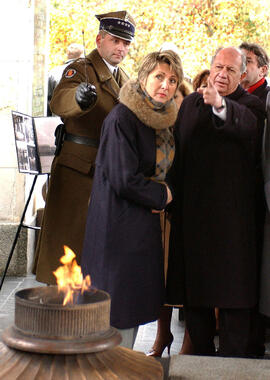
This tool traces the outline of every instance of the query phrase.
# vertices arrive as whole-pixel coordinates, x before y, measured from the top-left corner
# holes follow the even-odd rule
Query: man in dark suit
[[[246,56],[246,62],[247,66],[246,71],[246,75],[241,82],[241,86],[247,90],[250,93],[257,96],[262,100],[265,106],[267,94],[270,89],[266,80],[266,77],[268,73],[269,65],[269,58],[267,54],[263,48],[255,43],[251,43],[243,42],[239,47]]]
[[[267,95],[270,89],[266,80],[266,77],[268,73],[269,63],[268,55],[262,47],[254,43],[243,42],[239,47],[246,57],[247,68],[246,69],[246,75],[241,82],[242,87],[246,89],[250,93],[259,97],[265,108]],[[264,264],[261,266],[263,248],[265,215],[266,211],[266,205],[263,186],[260,186],[260,191],[257,195],[258,202],[257,213],[257,221],[256,225],[257,231],[258,263],[258,276],[260,276],[260,272],[264,273],[267,267],[267,279],[269,266]],[[263,356],[265,349],[264,345],[265,341],[265,320],[258,311],[258,304],[254,309],[254,318],[251,330],[252,332],[250,341],[251,349],[255,356]],[[262,262],[268,261],[268,243],[266,243],[264,251],[266,254]],[[262,295],[267,287],[263,286],[262,289]],[[269,221],[266,224],[266,232],[268,230]],[[264,143],[269,144],[266,138],[264,138]],[[263,282],[266,278],[265,273],[262,278]],[[265,150],[263,146],[263,158],[265,155]],[[260,177],[263,182],[263,176],[260,176]],[[267,299],[263,295],[263,300]],[[263,133],[267,133],[266,129]]]
[[[195,353],[201,355],[214,355],[215,317],[214,308],[219,307],[219,355],[224,356],[249,356],[249,334],[252,316],[251,310],[258,303],[257,292],[258,280],[256,268],[257,264],[256,229],[255,209],[256,211],[257,169],[260,159],[260,152],[264,121],[264,110],[261,101],[255,96],[248,94],[239,84],[244,77],[246,68],[244,55],[238,48],[230,47],[218,50],[212,61],[208,86],[199,93],[195,92],[184,99],[176,124],[176,158],[170,176],[176,204],[173,210],[169,262],[167,278],[167,302],[171,304],[184,304],[186,324],[192,341]]]
[[[100,23],[99,33],[96,38],[97,48],[84,58],[78,59],[65,69],[61,80],[54,92],[50,105],[53,113],[60,116],[65,126],[65,131],[63,143],[60,153],[55,157],[52,165],[50,181],[41,229],[36,251],[36,280],[49,284],[55,284],[53,272],[59,265],[59,260],[63,253],[63,245],[69,246],[75,253],[79,263],[82,247],[87,213],[93,179],[94,167],[103,120],[117,103],[120,88],[128,78],[124,71],[118,66],[126,56],[135,34],[135,23],[132,17],[125,11],[119,11],[96,16]]]

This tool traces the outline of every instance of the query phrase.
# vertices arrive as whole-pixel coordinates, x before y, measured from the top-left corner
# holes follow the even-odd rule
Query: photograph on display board
[[[14,111],[12,111],[12,116],[14,131],[18,165],[19,172],[24,173],[38,174],[40,171],[40,166],[39,159],[37,153],[36,141],[34,133],[33,121],[31,116],[27,115]]]
[[[19,172],[24,173],[37,174],[50,173],[51,165],[54,157],[55,147],[55,138],[54,133],[57,126],[61,123],[61,119],[58,117],[33,117],[16,111],[12,111],[12,116],[16,147]]]
[[[54,156],[55,150],[56,149],[55,142],[55,135],[54,135],[56,127],[61,123],[60,117],[34,117],[33,119],[35,132],[37,143],[37,149],[40,162],[41,169],[41,173],[49,173]]]

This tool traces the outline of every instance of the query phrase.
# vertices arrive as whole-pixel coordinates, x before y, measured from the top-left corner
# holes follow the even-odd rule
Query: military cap
[[[99,20],[100,24],[99,30],[103,30],[112,35],[117,37],[128,41],[132,41],[134,37],[135,33],[135,22],[133,18],[129,15],[127,11],[119,11],[115,12],[111,12],[94,16]]]

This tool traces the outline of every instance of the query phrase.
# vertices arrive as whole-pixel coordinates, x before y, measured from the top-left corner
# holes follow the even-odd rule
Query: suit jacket
[[[167,277],[167,301],[172,304],[185,304],[196,307],[246,308],[254,306],[257,301],[257,289],[258,285],[257,270],[256,219],[255,215],[257,186],[259,186],[257,168],[260,161],[260,151],[264,117],[263,105],[257,97],[249,94],[239,86],[235,92],[225,97],[227,108],[226,122],[222,122],[213,114],[211,106],[205,104],[201,95],[194,93],[186,97],[181,106],[176,126],[176,157],[170,175],[174,177],[171,183],[175,183],[175,196],[178,206],[173,211],[168,272]]]
[[[267,202],[268,209],[270,212],[270,143],[269,145],[270,139],[270,90],[268,93],[266,104],[266,111],[267,115],[263,139],[262,154],[262,161],[264,178],[265,190],[265,194]]]
[[[270,263],[270,92],[269,90],[266,99],[266,108],[267,116],[265,124],[265,128],[264,132],[262,150],[262,162],[264,181],[264,193],[266,201],[266,212],[264,230],[264,232],[261,272],[260,301],[259,307],[261,312],[269,317],[270,315],[270,283],[269,279]]]
[[[269,88],[267,81],[265,79],[265,82],[260,86],[255,89],[252,93],[252,95],[259,97],[259,98],[263,103],[265,107],[266,105],[266,101],[267,95],[270,90],[270,86]]]

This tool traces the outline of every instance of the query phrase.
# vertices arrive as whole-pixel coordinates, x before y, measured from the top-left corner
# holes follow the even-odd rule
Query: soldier
[[[118,102],[118,95],[121,86],[127,81],[128,77],[118,65],[126,56],[135,33],[135,23],[132,17],[125,11],[118,11],[96,16],[100,23],[99,32],[96,38],[97,48],[83,59],[79,59],[65,69],[61,81],[55,90],[50,104],[52,112],[60,116],[64,124],[64,131],[58,128],[58,154],[53,161],[49,186],[41,229],[37,246],[34,271],[38,281],[50,284],[55,284],[54,270],[60,265],[59,258],[64,254],[63,245],[69,246],[75,253],[79,263],[82,247],[88,206],[94,171],[94,165],[98,147],[101,128],[104,119],[111,110]]]

